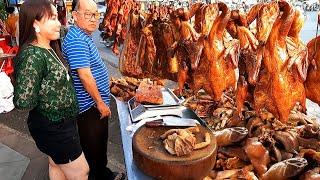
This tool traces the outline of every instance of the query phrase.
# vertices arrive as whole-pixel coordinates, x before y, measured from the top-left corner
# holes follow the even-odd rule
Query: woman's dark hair
[[[54,5],[51,0],[26,0],[21,6],[19,14],[19,37],[20,49],[18,53],[31,43],[35,41],[37,37],[36,38],[36,33],[33,24],[35,20],[36,20],[40,21],[43,17],[48,19],[53,15],[52,6],[50,5]],[[51,40],[50,45],[62,61],[64,59],[61,52],[58,40]]]
[[[10,6],[6,8],[6,12],[9,14],[10,14],[14,13],[15,9],[14,7]]]

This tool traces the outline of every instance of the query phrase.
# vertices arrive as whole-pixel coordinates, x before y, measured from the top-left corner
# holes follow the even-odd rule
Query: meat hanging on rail
[[[114,54],[119,55],[120,53],[119,49],[120,43],[122,43],[124,40],[126,36],[127,30],[126,28],[129,16],[131,10],[134,10],[139,9],[139,4],[137,3],[133,0],[106,0],[107,11],[102,22],[99,27],[100,31],[103,31],[102,36],[103,34],[103,39],[105,40],[109,38],[113,39],[114,43],[113,41],[112,51]]]
[[[236,92],[236,97],[239,118],[241,118],[244,101],[252,102],[252,107],[258,111],[267,110],[283,121],[287,120],[290,112],[298,102],[301,106],[301,110],[305,112],[305,90],[303,83],[306,78],[308,65],[306,48],[299,38],[299,33],[303,24],[300,13],[284,0],[278,2],[263,3],[253,6],[247,14],[235,10],[231,11],[225,3],[215,3],[211,4],[195,3],[188,8],[176,8],[169,6],[149,6],[149,11],[143,12],[137,9],[129,12],[142,18],[143,23],[137,27],[130,22],[126,40],[120,56],[120,69],[123,74],[132,76],[137,78],[168,79],[178,82],[178,94],[182,95],[184,87],[188,85],[196,93],[202,89],[211,96],[213,100],[219,102],[229,88]],[[252,22],[256,23],[254,32],[250,28]],[[136,38],[132,38],[132,29],[136,32]],[[286,81],[278,81],[283,78]]]

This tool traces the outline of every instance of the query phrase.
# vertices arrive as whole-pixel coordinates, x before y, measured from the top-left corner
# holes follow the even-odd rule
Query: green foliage
[[[4,1],[2,0],[0,0],[0,19],[5,20],[7,17],[6,9],[6,5]]]

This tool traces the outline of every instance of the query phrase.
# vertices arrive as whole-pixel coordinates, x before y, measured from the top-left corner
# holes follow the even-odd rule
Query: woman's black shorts
[[[39,150],[51,157],[53,161],[57,164],[65,164],[70,162],[78,158],[81,154],[82,150],[78,133],[77,128],[76,118],[63,119],[57,123],[51,121],[45,117],[35,110],[31,110],[29,114],[28,121],[28,127],[31,135],[35,141],[37,146]]]

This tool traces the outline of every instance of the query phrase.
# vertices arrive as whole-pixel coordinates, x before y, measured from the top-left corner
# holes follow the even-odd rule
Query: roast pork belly
[[[143,82],[143,83],[140,84],[136,92],[135,98],[137,102],[139,102],[143,104],[163,104],[163,96],[161,90],[161,86],[157,85],[153,85],[149,84]]]

